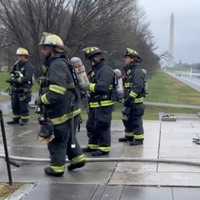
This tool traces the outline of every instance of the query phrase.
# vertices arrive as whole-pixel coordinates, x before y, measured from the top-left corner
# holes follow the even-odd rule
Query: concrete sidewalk
[[[169,188],[147,187],[142,187],[126,186],[118,185],[120,186],[100,185],[91,185],[69,184],[71,185],[65,184],[41,184],[36,187],[34,191],[29,194],[24,200],[51,200],[55,199],[62,200],[188,200],[190,199],[195,200],[199,200],[200,192],[199,188],[188,188],[190,189],[182,188]]]
[[[20,168],[12,168],[13,175],[16,182],[33,182],[37,184],[36,188],[32,192],[26,199],[55,199],[57,195],[61,199],[120,199],[162,199],[187,199],[187,195],[194,199],[199,195],[198,189],[179,189],[170,187],[200,187],[200,168],[188,166],[178,165],[130,163],[116,163],[88,163],[85,168],[70,173],[66,171],[65,176],[61,178],[51,178],[44,175],[43,169],[46,165],[32,163],[26,164],[22,164]],[[196,135],[200,135],[200,124],[198,120],[184,117],[183,119],[176,122],[145,121],[145,141],[143,147],[131,147],[126,144],[118,143],[118,138],[123,135],[123,127],[120,121],[113,121],[112,128],[112,150],[111,157],[132,157],[169,159],[195,161],[200,161],[200,146],[196,145],[192,143],[192,138]],[[39,157],[48,157],[46,146],[40,144],[37,140],[38,127],[36,121],[25,127],[6,127],[10,154],[18,156]],[[82,146],[87,145],[87,138],[84,126],[79,134],[79,140]],[[1,159],[0,180],[7,181],[6,170],[3,162]],[[158,188],[161,186],[168,188]],[[2,144],[0,150],[2,153]],[[194,198],[189,195],[193,194]],[[146,186],[144,189],[142,186]]]

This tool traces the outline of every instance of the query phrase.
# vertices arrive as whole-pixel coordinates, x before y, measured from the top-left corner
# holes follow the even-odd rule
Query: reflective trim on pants
[[[72,159],[71,162],[73,164],[75,164],[86,161],[86,157],[83,153],[82,155],[80,155]]]
[[[51,169],[56,173],[61,173],[65,171],[65,165],[61,165],[63,166],[50,166]]]
[[[30,116],[21,116],[22,121],[23,120],[27,120],[30,119]]]
[[[111,147],[103,147],[99,146],[98,149],[99,150],[103,152],[106,152],[107,153],[111,151]]]
[[[135,134],[134,137],[135,140],[144,140],[144,134],[143,133],[141,134]]]
[[[92,150],[97,150],[99,146],[95,144],[88,144],[88,148]]]
[[[13,119],[18,119],[22,116],[19,115],[13,115]]]
[[[134,132],[126,132],[125,135],[127,137],[134,137]]]

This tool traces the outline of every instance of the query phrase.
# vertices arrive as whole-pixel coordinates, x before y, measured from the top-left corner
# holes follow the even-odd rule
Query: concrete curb
[[[34,188],[38,185],[36,184],[26,184],[21,187],[10,196],[5,199],[6,200],[23,200],[25,196],[27,196],[30,192],[34,190]]]
[[[152,102],[145,102],[144,104],[149,106],[164,107],[178,108],[193,109],[200,110],[200,106],[196,105],[189,105],[175,104],[162,103]]]

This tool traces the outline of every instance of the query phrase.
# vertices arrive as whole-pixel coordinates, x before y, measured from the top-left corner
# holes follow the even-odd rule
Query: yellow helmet
[[[82,50],[84,52],[86,59],[89,59],[94,56],[98,54],[102,54],[103,52],[100,48],[96,47],[88,47]]]
[[[42,46],[48,46],[57,47],[61,49],[64,49],[64,43],[63,41],[58,35],[44,32],[42,35],[41,41],[40,41],[39,45]]]
[[[124,56],[126,57],[127,56],[131,58],[135,58],[137,62],[142,62],[142,59],[138,52],[135,50],[130,48],[126,48],[126,52]]]
[[[17,49],[16,54],[16,55],[21,56],[21,55],[24,56],[29,56],[29,51],[27,49],[23,48],[22,49],[21,47]]]
[[[126,51],[125,56],[136,57],[138,56],[139,58],[139,53],[135,50],[130,48],[126,48]]]

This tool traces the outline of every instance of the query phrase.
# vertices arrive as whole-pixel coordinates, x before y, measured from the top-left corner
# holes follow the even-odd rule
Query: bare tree
[[[137,49],[144,57],[146,66],[150,65],[153,66],[158,62],[157,58],[153,52],[155,47],[152,35],[149,29],[149,25],[144,18],[144,15],[138,7],[136,0],[94,0],[23,0],[0,0],[0,22],[1,20],[0,34],[3,39],[0,45],[3,46],[5,51],[9,53],[11,59],[14,54],[15,50],[18,46],[23,46],[31,50],[32,60],[35,65],[40,66],[39,59],[38,44],[42,32],[51,32],[61,35],[64,39],[65,43],[69,49],[69,56],[78,55],[80,56],[80,50],[88,45],[100,46],[108,52],[108,58],[111,63],[116,66],[120,65],[120,60],[123,54],[124,49],[128,46]]]

